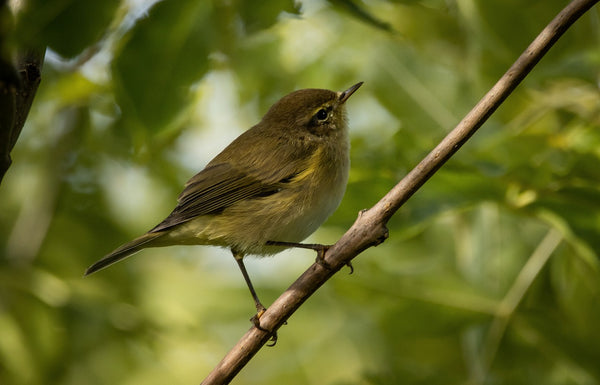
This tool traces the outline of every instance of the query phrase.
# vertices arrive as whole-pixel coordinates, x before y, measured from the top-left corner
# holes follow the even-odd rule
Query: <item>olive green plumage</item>
[[[144,248],[175,245],[214,245],[230,248],[239,261],[246,254],[267,255],[281,251],[285,247],[265,245],[269,241],[300,242],[316,230],[338,206],[345,191],[349,168],[349,142],[345,106],[346,99],[363,83],[359,83],[345,91],[337,92],[321,89],[305,89],[293,92],[282,98],[271,107],[260,122],[239,136],[209,163],[206,167],[187,182],[175,208],[168,217],[147,233],[123,245],[94,264],[86,271],[86,275],[108,266]]]

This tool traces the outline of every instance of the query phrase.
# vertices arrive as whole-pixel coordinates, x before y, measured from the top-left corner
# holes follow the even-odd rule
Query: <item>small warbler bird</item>
[[[290,247],[304,247],[322,251],[325,246],[299,243],[315,231],[337,208],[345,191],[349,170],[349,141],[345,102],[364,83],[360,82],[344,91],[338,92],[322,89],[302,89],[284,96],[269,109],[260,122],[239,136],[211,161],[206,167],[187,182],[175,208],[168,217],[147,233],[121,246],[88,268],[85,275],[94,273],[145,248],[176,245],[215,245],[229,248],[238,264],[254,300],[257,311],[256,321],[266,309],[259,301],[243,262],[244,256],[250,254],[262,256],[274,254]]]

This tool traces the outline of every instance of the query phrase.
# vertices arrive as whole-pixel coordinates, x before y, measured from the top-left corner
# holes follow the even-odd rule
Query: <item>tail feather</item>
[[[153,247],[147,243],[149,243],[162,236],[165,232],[158,232],[154,233],[147,233],[121,246],[92,265],[87,269],[84,275],[86,276],[105,268],[147,247]]]

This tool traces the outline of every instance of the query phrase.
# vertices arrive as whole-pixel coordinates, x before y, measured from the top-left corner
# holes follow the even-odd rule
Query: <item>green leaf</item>
[[[94,0],[90,1],[66,0],[31,0],[27,5],[26,9],[18,21],[17,34],[19,41],[27,46],[48,46],[62,56],[69,58],[78,55],[85,49],[99,41],[110,24],[120,3],[118,0]]]
[[[188,99],[190,86],[204,75],[208,67],[208,55],[212,51],[215,31],[212,22],[212,8],[209,2],[187,1],[167,1],[158,3],[151,11],[149,16],[139,21],[126,38],[126,42],[117,53],[112,68],[114,77],[116,98],[123,111],[123,116],[133,117],[147,129],[156,130],[162,128],[185,106]]]
[[[245,33],[253,33],[270,27],[277,22],[278,16],[283,12],[294,14],[298,14],[299,10],[294,1],[286,0],[277,0],[273,1],[263,1],[257,2],[239,1],[235,1],[238,14],[244,26]]]

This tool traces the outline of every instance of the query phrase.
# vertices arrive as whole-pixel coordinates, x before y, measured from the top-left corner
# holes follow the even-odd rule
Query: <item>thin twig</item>
[[[562,235],[556,229],[551,228],[535,250],[521,270],[507,293],[497,307],[494,319],[487,334],[482,353],[482,363],[483,367],[480,373],[485,377],[480,379],[478,383],[483,383],[495,358],[497,352],[501,341],[511,318],[527,292],[540,272],[563,239]]]
[[[457,126],[420,163],[371,209],[362,211],[353,225],[325,255],[326,264],[316,263],[311,266],[269,307],[260,320],[262,330],[252,327],[238,342],[205,379],[201,384],[225,384],[230,382],[235,376],[292,314],[322,285],[334,274],[365,249],[383,242],[388,234],[385,225],[392,216],[480,127],[526,76],[550,48],[575,21],[595,4],[599,0],[574,0],[557,15],[494,86]]]

